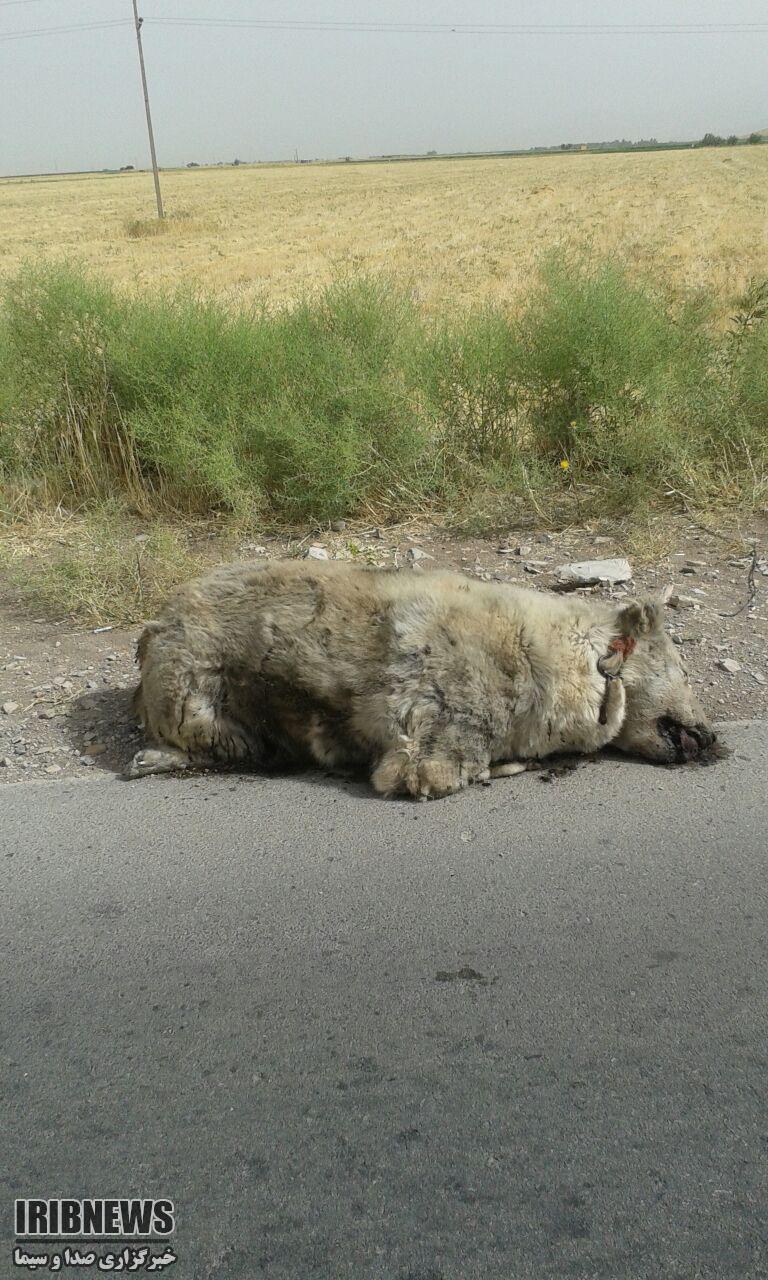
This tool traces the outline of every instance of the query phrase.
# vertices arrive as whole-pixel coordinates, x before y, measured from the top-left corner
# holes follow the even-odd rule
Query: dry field
[[[153,217],[152,176],[145,173],[0,180],[0,273],[11,273],[22,260],[66,256],[79,258],[129,288],[186,281],[225,293],[285,300],[348,269],[387,270],[411,281],[428,307],[461,300],[512,300],[529,280],[532,264],[540,250],[571,242],[590,241],[598,255],[620,253],[640,269],[661,275],[674,285],[707,287],[723,298],[724,309],[750,277],[768,275],[768,146],[651,153],[498,158],[396,163],[245,167],[166,172],[162,179],[168,213],[177,216],[162,236],[131,237],[130,221]]]
[[[134,748],[125,696],[113,686],[132,681],[133,632],[84,635],[82,626],[150,617],[171,585],[215,559],[303,553],[308,541],[322,541],[332,555],[397,566],[416,539],[440,563],[489,578],[544,586],[561,560],[629,553],[640,590],[673,582],[691,609],[675,618],[688,665],[724,714],[754,714],[764,708],[765,593],[756,578],[757,610],[746,607],[749,567],[765,544],[767,327],[757,323],[738,344],[711,325],[709,308],[676,309],[600,265],[615,256],[671,289],[708,289],[724,320],[750,277],[768,278],[768,152],[768,146],[656,153],[167,171],[162,178],[169,220],[157,236],[150,173],[0,180],[0,286],[24,262],[80,260],[135,296],[111,297],[73,272],[51,273],[41,290],[30,276],[4,300],[10,339],[0,356],[0,667],[5,666],[0,702],[20,708],[5,723],[4,779],[85,770],[93,762],[122,763]],[[282,304],[347,272],[385,272],[412,283],[429,316],[364,280],[292,314],[253,315],[230,326],[229,303],[261,296]],[[530,294],[538,254],[585,241],[595,250],[595,273],[565,260],[550,274],[539,313],[519,327],[514,303]],[[144,296],[182,282],[213,291],[226,305],[206,308]],[[76,710],[68,731],[59,712],[78,696],[84,676],[108,687],[103,709]],[[496,303],[469,325],[454,322],[457,304]],[[511,546],[529,543],[532,560],[499,554],[499,537]],[[346,339],[348,315],[362,315],[359,344]],[[735,679],[717,665],[726,652],[743,668]],[[669,513],[679,499],[698,514],[694,522]]]

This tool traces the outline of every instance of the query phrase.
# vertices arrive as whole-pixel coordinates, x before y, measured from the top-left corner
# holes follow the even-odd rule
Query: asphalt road
[[[767,1005],[768,724],[730,728],[734,757],[709,769],[665,770],[608,758],[546,785],[533,773],[429,805],[377,800],[361,786],[309,777],[98,780],[25,784],[4,790],[2,817],[2,1114],[0,1210],[7,1229],[13,1196],[154,1195],[176,1201],[178,1263],[168,1274],[183,1280],[529,1280],[682,1280],[768,1276],[768,1025]],[[4,1243],[0,1276],[15,1274]]]

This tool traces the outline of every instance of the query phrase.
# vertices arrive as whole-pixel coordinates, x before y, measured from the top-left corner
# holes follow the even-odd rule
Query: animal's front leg
[[[488,771],[487,766],[481,762],[463,759],[459,761],[439,756],[432,756],[419,761],[406,779],[407,788],[410,794],[420,799],[432,799],[441,798],[458,791],[475,781],[487,776]]]
[[[389,795],[405,793],[419,799],[437,799],[456,792],[473,782],[486,780],[490,777],[488,756],[468,744],[464,751],[456,741],[431,741],[423,749],[403,735],[398,745],[382,756],[372,774],[372,786],[381,794]]]
[[[525,762],[513,761],[491,765],[485,761],[465,759],[458,761],[434,757],[424,759],[416,766],[415,775],[409,780],[408,791],[420,798],[437,798],[453,793],[472,783],[477,782],[488,784],[491,780],[511,777],[526,772],[528,767]]]

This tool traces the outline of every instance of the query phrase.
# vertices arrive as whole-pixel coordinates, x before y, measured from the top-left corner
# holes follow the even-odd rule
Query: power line
[[[649,35],[675,34],[692,35],[755,34],[768,31],[768,22],[673,23],[667,22],[637,24],[627,23],[580,24],[574,23],[463,23],[363,21],[310,19],[297,20],[238,18],[169,18],[148,16],[146,21],[155,24],[239,29],[376,33],[478,35]]]
[[[152,24],[227,29],[242,29],[375,34],[386,33],[416,35],[420,34],[521,36],[532,35],[573,36],[679,35],[761,34],[768,31],[768,22],[616,24],[553,24],[531,23],[505,24],[499,23],[477,24],[332,20],[313,19],[297,20],[234,18],[181,18],[147,17],[145,21]],[[0,33],[0,42],[117,27],[129,24],[129,19],[115,19]],[[35,3],[40,0],[0,0],[0,6]]]
[[[39,37],[54,34],[62,34],[79,31],[86,31],[130,25],[130,19],[118,19],[114,20],[101,21],[39,29],[34,29],[0,33],[0,41],[6,41]]]

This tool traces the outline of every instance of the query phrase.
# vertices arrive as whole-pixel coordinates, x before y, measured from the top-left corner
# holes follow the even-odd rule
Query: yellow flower
[[[569,470],[569,463],[566,459],[562,459],[559,464],[561,469],[565,471]]]

